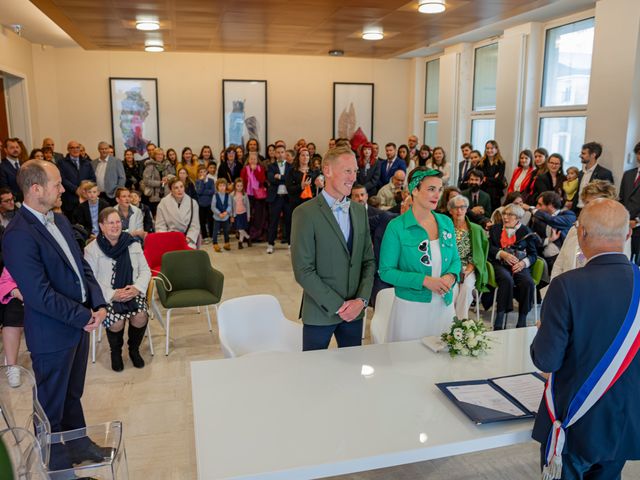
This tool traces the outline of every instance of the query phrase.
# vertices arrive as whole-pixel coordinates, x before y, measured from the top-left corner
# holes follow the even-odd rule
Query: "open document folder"
[[[537,413],[544,392],[545,380],[539,373],[525,373],[517,375],[500,377],[484,380],[450,382],[437,384],[438,388],[461,410],[476,424],[481,424],[507,420],[511,420],[534,417]]]

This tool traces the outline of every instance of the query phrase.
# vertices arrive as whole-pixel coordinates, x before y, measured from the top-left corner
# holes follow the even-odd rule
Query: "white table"
[[[323,477],[434,459],[529,441],[533,421],[523,420],[476,426],[437,389],[436,382],[490,378],[536,370],[529,357],[529,346],[535,334],[535,327],[491,333],[495,340],[488,354],[480,358],[451,358],[445,353],[435,354],[419,342],[406,342],[302,353],[271,353],[231,359],[192,362],[192,385],[198,476],[200,480],[230,478],[297,479]]]

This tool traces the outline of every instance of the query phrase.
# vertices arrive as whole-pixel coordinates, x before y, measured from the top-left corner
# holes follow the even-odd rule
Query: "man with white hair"
[[[125,186],[126,178],[122,161],[116,158],[110,154],[110,146],[106,141],[102,141],[98,144],[99,158],[92,161],[92,166],[95,172],[98,188],[101,197],[111,205],[116,205],[115,193],[118,188]]]
[[[611,199],[596,199],[588,203],[582,210],[578,221],[577,234],[580,247],[587,260],[586,266],[562,274],[551,282],[542,307],[540,327],[530,349],[533,362],[539,369],[550,374],[534,426],[533,438],[541,443],[541,460],[545,479],[619,479],[626,460],[640,459],[640,418],[637,414],[637,400],[640,396],[640,357],[635,355],[640,345],[640,270],[622,253],[629,234],[629,215],[623,205]]]

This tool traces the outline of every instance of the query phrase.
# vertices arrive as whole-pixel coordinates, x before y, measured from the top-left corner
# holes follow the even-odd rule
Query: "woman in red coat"
[[[267,195],[266,180],[266,175],[264,167],[259,162],[259,158],[257,152],[250,152],[248,157],[247,164],[241,169],[240,176],[244,183],[246,193],[249,199],[251,215],[249,226],[249,234],[252,241],[264,241],[266,237],[268,222],[268,215],[266,199]]]
[[[531,151],[526,149],[519,154],[519,164],[513,173],[508,189],[507,193],[511,193],[515,191],[520,192],[528,192],[532,180],[533,166],[532,168],[533,159],[533,155]]]

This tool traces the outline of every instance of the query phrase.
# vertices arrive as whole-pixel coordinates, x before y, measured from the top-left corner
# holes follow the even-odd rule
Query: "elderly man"
[[[50,148],[53,153],[53,162],[57,164],[64,158],[63,154],[55,151],[55,143],[53,139],[49,137],[47,137],[43,139],[42,144],[42,148]]]
[[[62,211],[70,220],[79,202],[76,192],[82,180],[89,180],[95,183],[96,179],[95,173],[90,161],[81,157],[81,147],[78,141],[73,140],[69,142],[67,147],[68,155],[61,160],[58,164],[64,188],[62,195]]]
[[[586,204],[580,215],[577,233],[580,248],[588,260],[584,267],[567,272],[555,278],[550,285],[542,307],[540,327],[530,349],[533,362],[540,370],[551,374],[534,424],[533,438],[541,443],[541,460],[548,479],[619,479],[626,460],[640,460],[640,418],[637,414],[637,402],[640,397],[640,357],[636,355],[640,324],[639,305],[640,272],[622,252],[629,233],[629,215],[622,204],[610,199],[595,199]]]
[[[0,163],[0,187],[7,188],[12,192],[18,201],[22,201],[22,193],[19,188],[16,179],[16,177],[20,167],[20,157],[22,152],[22,148],[18,138],[10,138],[5,141],[4,147],[5,157]]]
[[[98,144],[99,158],[92,161],[92,166],[95,172],[99,192],[101,197],[111,205],[115,205],[115,191],[120,187],[125,187],[126,178],[122,161],[116,158],[110,154],[110,146],[106,141],[102,141]]]
[[[377,196],[380,201],[380,210],[389,210],[396,206],[396,204],[402,201],[401,195],[404,185],[406,175],[403,170],[397,170],[394,174],[388,184],[387,184],[378,191]]]

